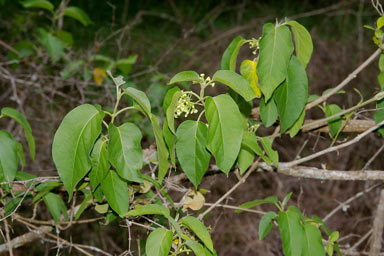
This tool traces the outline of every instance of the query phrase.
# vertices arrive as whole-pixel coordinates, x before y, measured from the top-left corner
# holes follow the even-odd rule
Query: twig
[[[325,222],[334,215],[334,214],[345,206],[349,204],[353,201],[366,194],[376,188],[383,185],[383,183],[378,183],[380,184],[376,184],[363,191],[361,191],[356,194],[352,197],[348,199],[340,204],[323,218],[324,223]]]
[[[216,207],[235,190],[242,184],[243,184],[252,172],[256,170],[259,160],[256,160],[251,166],[250,168],[238,183],[237,183],[220,198],[206,210],[201,214],[200,214],[198,218],[201,220],[202,220],[204,216],[214,209]]]
[[[42,229],[46,232],[50,232],[53,228],[49,226],[43,226],[38,228],[40,229],[38,230],[29,232],[15,238],[10,241],[10,243],[2,244],[0,246],[0,253],[3,253],[13,248],[17,248],[32,242],[37,239],[41,239],[41,237],[43,234]]]
[[[260,214],[264,215],[266,212],[250,209],[243,208],[230,205],[222,204],[217,204],[216,207],[220,207],[225,208],[236,210],[241,210],[241,211],[253,213]],[[215,204],[212,203],[204,203],[204,206],[211,206]]]
[[[372,237],[370,251],[370,256],[375,256],[379,254],[381,249],[383,229],[384,227],[384,190],[381,190],[380,195],[379,203],[377,207],[377,211],[374,219],[373,226]]]
[[[285,168],[295,166],[308,161],[316,158],[325,154],[344,148],[356,143],[369,134],[381,126],[384,125],[384,121],[382,121],[364,132],[358,135],[353,139],[349,141],[339,145],[331,147],[328,148],[308,156],[303,158],[286,163],[282,164]]]
[[[351,73],[339,84],[335,87],[328,93],[322,96],[310,103],[306,105],[306,110],[308,110],[317,105],[325,101],[331,96],[333,95],[340,90],[345,86],[352,80],[365,68],[372,62],[380,55],[382,51],[381,49],[378,49],[369,57],[358,67]]]

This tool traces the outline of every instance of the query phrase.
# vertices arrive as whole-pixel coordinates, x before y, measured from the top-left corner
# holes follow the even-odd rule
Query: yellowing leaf
[[[184,201],[183,211],[186,211],[187,208],[191,208],[190,209],[195,211],[200,210],[203,206],[205,202],[205,198],[204,197],[200,192],[191,190],[187,195]]]
[[[258,77],[256,72],[257,62],[255,61],[248,60],[244,60],[241,65],[240,68],[240,72],[243,77],[249,82],[254,91],[258,98],[259,97],[261,96],[261,92],[259,87],[258,84]]]
[[[94,80],[96,84],[101,85],[106,75],[106,71],[100,68],[95,68],[93,72],[94,76]]]

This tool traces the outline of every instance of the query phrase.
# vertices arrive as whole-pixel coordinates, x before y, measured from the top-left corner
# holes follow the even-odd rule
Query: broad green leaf
[[[141,91],[131,87],[127,87],[129,88],[124,89],[124,93],[134,99],[134,100],[141,108],[147,116],[149,118],[151,118],[151,105],[149,100],[145,93]]]
[[[262,199],[255,200],[244,203],[238,206],[240,208],[249,209],[259,205],[266,204],[277,204],[278,202],[277,196],[276,198],[275,196],[272,196]],[[242,210],[235,210],[236,213],[238,213],[242,212]]]
[[[78,220],[83,212],[87,209],[87,207],[91,205],[93,202],[93,198],[92,194],[89,190],[85,189],[82,190],[82,191],[84,195],[84,199],[75,213],[75,220]]]
[[[145,248],[146,256],[168,256],[169,253],[172,245],[173,233],[172,231],[167,230],[160,228],[155,229],[157,230],[152,231],[149,235],[147,239]]]
[[[101,139],[103,138],[99,138],[96,142],[93,148],[91,155],[91,164],[92,168],[89,174],[89,175],[90,182],[93,192],[96,188],[106,176],[110,167],[110,165],[108,161],[107,142],[108,141]],[[123,152],[119,152],[120,155]]]
[[[49,33],[42,29],[39,29],[39,39],[40,43],[44,46],[46,50],[48,55],[51,59],[53,63],[56,63],[61,57],[64,53],[64,42],[63,42],[58,38],[50,33]]]
[[[196,218],[192,216],[186,216],[180,220],[180,224],[182,224],[192,231],[205,245],[209,250],[213,252],[213,244],[209,233],[207,229],[201,221],[200,221]]]
[[[245,131],[243,136],[242,143],[242,144],[250,149],[255,153],[260,156],[263,155],[263,152],[259,145],[258,146],[257,140],[258,140],[256,136],[253,132]]]
[[[167,90],[166,94],[163,101],[163,109],[164,113],[166,113],[168,108],[170,105],[174,94],[177,92],[182,91],[176,86],[173,87]]]
[[[19,3],[25,8],[40,8],[45,9],[51,12],[53,12],[54,8],[53,4],[50,2],[46,0],[27,0]]]
[[[294,256],[301,255],[303,249],[304,243],[304,231],[300,221],[301,216],[296,211],[288,210],[286,211],[280,211],[278,215],[278,223],[283,244],[283,251],[286,256]]]
[[[193,240],[188,240],[184,242],[186,243],[185,244],[192,250],[195,255],[202,256],[212,256],[212,253],[210,252],[199,243]]]
[[[168,165],[169,167],[168,161],[168,157],[169,155],[167,147],[165,143],[162,131],[160,128],[158,119],[153,115],[152,114],[150,119],[156,142],[158,161],[159,167],[158,178],[160,183],[162,183],[163,179],[168,171]]]
[[[247,147],[246,147],[242,145],[238,156],[238,167],[240,171],[240,174],[242,174],[250,167],[254,160],[254,152]]]
[[[241,47],[246,41],[243,37],[239,36],[235,37],[237,38],[234,38],[225,51],[222,57],[220,68],[223,70],[228,70],[235,71],[236,67],[237,58],[239,51]]]
[[[176,135],[172,133],[168,127],[167,121],[165,120],[164,120],[162,132],[164,137],[164,140],[167,146],[169,153],[171,162],[173,166],[176,166]]]
[[[65,8],[63,14],[66,16],[71,17],[75,19],[81,23],[85,26],[87,26],[93,23],[87,14],[81,9],[77,7],[73,6],[70,6]]]
[[[304,122],[305,116],[305,107],[302,111],[302,112],[299,117],[292,126],[289,131],[290,137],[292,138],[297,135],[297,134],[300,130]]]
[[[101,184],[101,188],[106,198],[108,203],[115,212],[122,216],[128,212],[129,206],[130,195],[127,184],[114,170],[110,170],[106,177],[102,180]]]
[[[284,81],[286,77],[288,64],[294,49],[291,38],[291,34],[289,30],[286,26],[280,25],[276,26],[270,23],[268,23],[263,26],[263,35],[259,43],[260,50],[259,61],[257,68],[258,77],[259,77],[260,88],[265,97],[265,100],[268,102],[276,88]]]
[[[69,194],[69,201],[72,197],[73,190],[79,181],[84,177],[91,167],[90,153],[97,138],[101,131],[101,126],[104,115],[103,111],[99,110],[93,105],[85,104],[75,108],[66,115],[55,134],[52,147],[52,156],[60,177]]]
[[[12,182],[15,178],[18,166],[18,148],[17,143],[14,139],[8,132],[4,130],[0,130],[0,182]]]
[[[43,198],[44,202],[47,206],[56,224],[57,223],[60,221],[61,214],[63,214],[66,221],[68,218],[67,209],[65,204],[61,197],[59,195],[52,193],[47,193]]]
[[[303,254],[301,255],[316,256],[325,256],[325,253],[324,246],[322,242],[322,238],[320,230],[314,225],[310,223],[306,223],[304,226],[304,232],[305,236],[304,239],[305,243],[303,243]]]
[[[342,117],[337,117],[328,121],[328,124],[330,132],[333,138],[335,136],[341,127],[342,123]],[[326,117],[332,116],[342,111],[340,107],[338,105],[334,104],[331,104],[326,106],[326,112],[325,110]]]
[[[295,21],[291,20],[286,23],[290,26],[293,33],[295,45],[296,47],[296,55],[298,59],[305,69],[310,60],[313,50],[313,45],[310,33],[307,30],[304,26]]]
[[[166,217],[170,217],[170,213],[169,209],[164,206],[156,204],[146,204],[148,205],[139,206],[135,206],[137,207],[133,210],[132,210],[125,214],[125,216],[133,216],[152,215],[162,215]]]
[[[177,130],[176,137],[177,137],[176,148],[177,157],[184,172],[196,188],[200,184],[201,180],[205,173],[209,165],[210,158],[210,154],[206,150],[208,130],[206,125],[202,122],[198,121],[187,120],[180,125]]]
[[[36,159],[35,158],[35,143],[34,138],[32,134],[32,130],[30,125],[26,118],[18,111],[15,109],[7,107],[1,109],[1,116],[6,116],[13,119],[14,120],[19,124],[21,125],[24,131],[27,141],[29,147],[30,153],[32,160]]]
[[[384,53],[381,53],[379,60],[379,61],[378,65],[380,72],[384,72]]]
[[[243,122],[244,122],[243,118],[236,104],[230,96],[223,94],[215,97],[208,97],[205,104],[205,114],[209,124],[208,129],[208,142],[207,147],[214,156],[218,166],[224,173],[228,174],[235,161],[240,150],[240,148],[244,130]]]
[[[261,97],[261,92],[258,83],[258,78],[256,70],[257,64],[257,62],[256,61],[248,60],[244,60],[241,65],[240,68],[240,72],[243,77],[248,81],[255,93],[257,97]]]
[[[277,107],[274,100],[271,100],[266,103],[265,104],[265,100],[264,96],[261,100],[260,105],[260,117],[264,125],[264,126],[269,127],[275,123],[278,117],[278,112]]]
[[[174,134],[175,132],[174,123],[175,115],[174,117],[175,111],[175,109],[178,102],[179,98],[182,94],[182,92],[180,91],[175,91],[177,92],[173,93],[172,99],[166,111],[166,117],[168,125],[168,127]]]
[[[130,72],[133,64],[135,64],[137,60],[138,55],[132,55],[127,58],[124,58],[120,59],[116,62],[116,66],[124,75],[128,75]]]
[[[142,135],[140,130],[135,124],[126,122],[122,125],[118,127],[112,124],[109,125],[108,132],[109,137],[108,150],[108,158],[111,163],[115,168],[118,174],[123,178],[129,181],[138,182],[142,182],[140,171],[143,165],[143,155],[141,147],[141,143]]]
[[[250,101],[258,96],[256,94],[255,92],[248,81],[242,76],[230,70],[220,70],[215,73],[213,77],[213,81],[219,82],[226,85],[243,97],[246,101]]]
[[[377,19],[376,25],[377,23],[377,28],[380,29],[384,26],[384,16],[380,17]]]
[[[272,227],[272,221],[277,218],[277,216],[275,212],[269,212],[265,214],[264,214],[260,221],[258,229],[259,239],[260,240],[267,236]]]
[[[278,152],[272,149],[272,140],[267,137],[261,137],[260,140],[265,151],[268,156],[269,156],[276,167],[278,166],[279,159]]]
[[[283,133],[292,126],[295,122],[300,116],[306,104],[307,99],[308,95],[308,81],[307,76],[305,70],[295,56],[292,56],[288,66],[287,76],[285,81],[275,90],[274,98],[280,118],[281,133]]]
[[[169,83],[168,84],[170,85],[175,83],[186,82],[196,82],[200,81],[200,77],[199,74],[194,71],[182,71],[184,72],[180,72],[173,76]]]

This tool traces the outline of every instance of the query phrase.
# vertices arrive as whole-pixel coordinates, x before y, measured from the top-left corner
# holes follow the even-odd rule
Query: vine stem
[[[258,165],[259,159],[252,164],[250,168],[242,178],[229,190],[220,198],[206,210],[201,214],[198,217],[198,219],[202,220],[204,217],[206,215],[219,205],[222,201],[226,198],[242,184],[246,181],[250,174],[254,172],[257,169]]]

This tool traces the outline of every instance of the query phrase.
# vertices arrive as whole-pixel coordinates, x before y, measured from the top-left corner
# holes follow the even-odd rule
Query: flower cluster
[[[200,74],[200,79],[201,80],[192,82],[195,84],[199,83],[203,88],[208,87],[206,86],[211,85],[213,88],[215,85],[215,84],[212,79],[208,76],[205,78],[205,74]]]
[[[195,107],[195,103],[192,102],[190,94],[187,92],[183,92],[181,96],[180,96],[176,105],[174,116],[176,118],[177,118],[183,113],[185,113],[185,117],[186,117],[190,114],[193,114],[198,112],[198,111]]]

